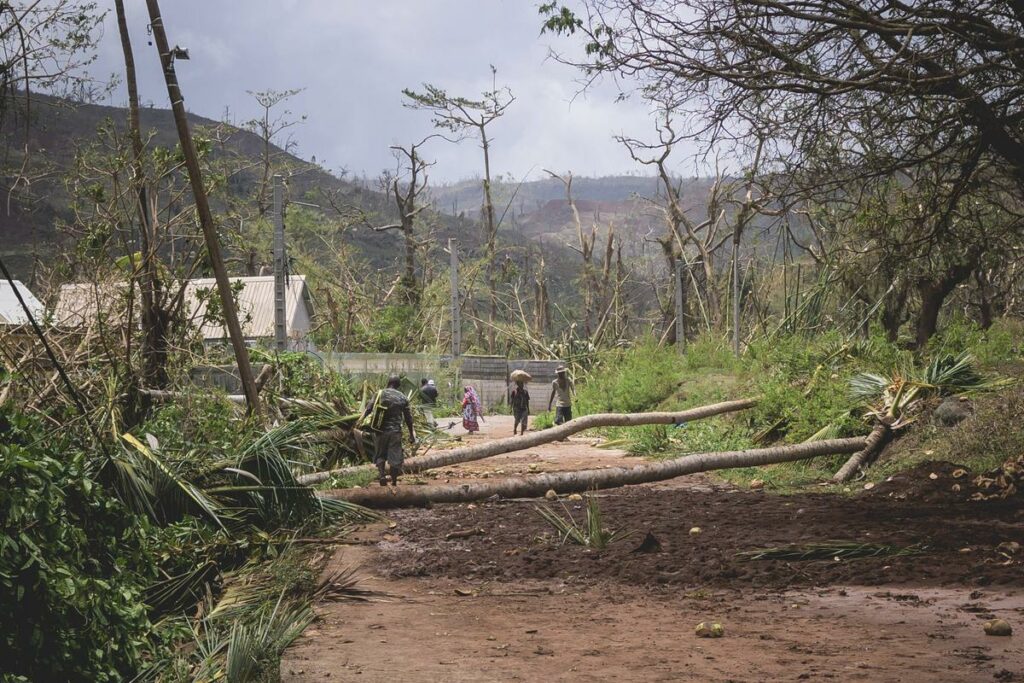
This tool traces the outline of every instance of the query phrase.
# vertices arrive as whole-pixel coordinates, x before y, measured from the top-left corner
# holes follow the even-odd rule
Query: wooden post
[[[448,240],[448,249],[450,253],[451,309],[451,353],[453,358],[458,358],[461,353],[461,333],[460,306],[458,286],[458,262],[457,243],[453,238]]]
[[[168,43],[157,0],[147,0],[153,35],[160,57],[173,114],[210,261],[214,272],[225,318],[249,412],[257,415],[260,411],[255,381],[233,300],[231,287],[221,253],[212,214],[203,182],[197,154],[192,139],[182,97],[174,68],[174,57]]]

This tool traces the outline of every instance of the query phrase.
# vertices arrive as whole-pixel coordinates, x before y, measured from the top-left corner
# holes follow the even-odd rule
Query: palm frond
[[[197,512],[223,529],[224,522],[221,516],[221,505],[206,494],[192,483],[180,477],[159,457],[146,445],[129,433],[124,433],[121,438],[133,447],[137,453],[141,455],[149,466],[147,476],[151,485],[154,501],[154,508],[160,508],[164,513],[166,521],[175,519],[186,512]]]
[[[180,575],[170,577],[147,587],[143,594],[143,602],[148,607],[152,620],[165,614],[179,612],[195,606],[207,593],[208,587],[217,581],[220,577],[218,566],[211,560]]]
[[[798,544],[748,551],[737,553],[737,557],[744,560],[783,560],[798,561],[831,560],[835,561],[871,557],[894,557],[918,554],[927,550],[927,546],[919,544],[908,546],[897,546],[882,544],[834,540],[805,544]]]
[[[826,425],[810,436],[803,442],[806,443],[838,438],[842,435],[842,425],[833,422]]]
[[[888,379],[876,374],[865,372],[852,377],[849,382],[849,391],[851,398],[858,400],[871,401],[877,400],[884,394],[890,383]]]

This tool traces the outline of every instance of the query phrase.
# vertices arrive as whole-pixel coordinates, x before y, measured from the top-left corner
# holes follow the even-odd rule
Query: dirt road
[[[1024,558],[998,550],[1001,544],[1024,543],[1024,513],[1019,505],[925,505],[883,497],[778,496],[730,489],[707,478],[606,492],[599,499],[608,524],[637,534],[601,552],[557,544],[529,500],[395,512],[391,522],[361,531],[334,555],[333,566],[362,566],[363,586],[380,592],[371,602],[318,604],[318,619],[284,656],[283,681],[362,680],[483,681],[582,680],[669,681],[861,680],[868,681],[1024,681]],[[586,438],[462,465],[436,474],[443,479],[497,477],[529,472],[623,465],[624,453],[595,449]],[[919,549],[912,554],[836,561],[745,561],[736,554],[753,549],[833,538]],[[983,635],[982,622],[995,616],[1008,620],[1018,631],[1006,639]],[[718,639],[696,638],[693,626],[708,619],[723,623],[726,635]],[[506,418],[490,418],[480,439],[510,434],[512,424]],[[633,552],[648,530],[663,544],[659,553]]]

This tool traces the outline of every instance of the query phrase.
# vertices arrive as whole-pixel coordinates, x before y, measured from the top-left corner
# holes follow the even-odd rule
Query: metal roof
[[[20,325],[28,322],[28,318],[18,300],[14,289],[6,279],[0,279],[0,324]],[[28,288],[19,281],[15,280],[14,284],[32,314],[38,321],[43,317],[45,309],[41,302],[36,298]]]
[[[54,313],[54,322],[59,325],[71,327],[83,326],[94,318],[100,305],[104,306],[106,315],[114,314],[118,305],[124,306],[125,283],[120,282],[100,284],[67,284],[62,286]],[[273,338],[275,333],[274,290],[274,276],[229,277],[231,284],[243,283],[237,295],[239,321],[245,338]],[[217,298],[216,282],[214,278],[198,278],[187,282],[184,296],[186,314],[192,320],[203,323],[200,327],[201,336],[207,340],[224,339],[229,336],[224,325],[204,320],[207,304],[211,296]],[[300,305],[305,308],[307,321],[312,315],[312,307],[304,275],[291,275],[286,288],[286,318],[290,334],[304,336],[308,329],[299,329],[295,326]]]
[[[230,277],[232,284],[241,281],[243,286],[237,295],[239,321],[245,338],[271,338],[275,336],[274,275],[268,276]],[[304,275],[292,275],[288,279],[285,295],[286,317],[290,333],[300,306],[304,306],[308,317],[312,316],[312,310]],[[190,279],[186,289],[185,298],[190,314],[197,320],[202,320],[206,310],[206,301],[210,295],[216,297],[216,282],[214,278]],[[225,326],[207,320],[201,327],[203,339],[219,339],[229,337]],[[304,335],[307,330],[293,330]]]

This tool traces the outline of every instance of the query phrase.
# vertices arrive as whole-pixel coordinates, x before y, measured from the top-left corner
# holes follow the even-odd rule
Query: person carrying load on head
[[[403,420],[408,429],[411,441],[417,442],[409,400],[399,389],[401,379],[393,374],[388,380],[386,388],[378,392],[365,411],[363,420],[369,419],[369,427],[374,433],[374,463],[378,469],[380,486],[387,486],[387,474],[386,465],[390,470],[391,485],[397,486],[398,478],[401,474],[404,458],[401,434]]]
[[[529,374],[521,370],[516,370],[511,373],[511,378],[515,385],[510,394],[509,401],[512,411],[514,419],[514,423],[513,434],[516,434],[521,424],[521,429],[520,433],[524,435],[528,425],[528,420],[530,404],[530,396],[524,384],[532,379]]]
[[[432,429],[437,427],[437,423],[433,413],[439,394],[433,379],[421,378],[420,392],[422,399],[422,407],[421,409],[427,424]]]
[[[574,390],[572,382],[568,379],[566,366],[559,366],[556,370],[556,379],[552,381],[552,389],[548,404],[548,409],[550,412],[553,401],[555,404],[555,415],[554,424],[560,425],[572,419],[571,401]]]

